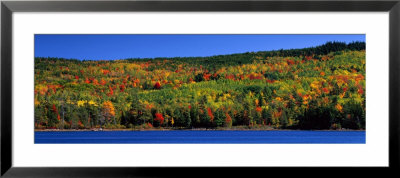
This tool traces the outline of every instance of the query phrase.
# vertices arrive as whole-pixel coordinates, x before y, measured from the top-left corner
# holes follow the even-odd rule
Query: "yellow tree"
[[[104,103],[103,101],[102,113],[104,117],[107,121],[110,121],[112,119],[114,120],[114,124],[116,124],[115,117],[114,118],[115,114],[115,109],[111,101],[105,101]]]

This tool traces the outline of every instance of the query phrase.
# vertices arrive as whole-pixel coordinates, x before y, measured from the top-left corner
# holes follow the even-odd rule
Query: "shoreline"
[[[101,132],[106,131],[104,132],[117,131],[338,131],[342,132],[351,131],[367,131],[365,130],[343,129],[339,129],[333,130],[334,129],[315,130],[311,130],[291,129],[245,129],[241,128],[237,129],[208,129],[204,128],[190,129],[168,129],[162,128],[164,129],[105,129],[101,130],[95,129],[34,129],[34,132],[85,132]]]

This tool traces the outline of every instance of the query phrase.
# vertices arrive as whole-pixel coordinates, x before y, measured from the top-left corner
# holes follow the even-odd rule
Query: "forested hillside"
[[[272,129],[365,129],[365,42],[356,42],[348,44],[339,42],[329,42],[324,45],[312,48],[256,52],[206,57],[194,57],[84,61],[71,59],[40,57],[35,58],[35,129],[88,129],[100,127],[110,129],[169,128],[173,129],[194,128],[245,128],[254,129],[259,128]]]

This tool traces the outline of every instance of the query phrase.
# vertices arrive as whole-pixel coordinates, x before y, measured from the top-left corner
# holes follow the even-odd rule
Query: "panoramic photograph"
[[[245,144],[366,144],[366,42],[364,34],[301,34],[297,35],[273,34],[35,34],[34,39],[34,114],[33,123],[35,144]]]

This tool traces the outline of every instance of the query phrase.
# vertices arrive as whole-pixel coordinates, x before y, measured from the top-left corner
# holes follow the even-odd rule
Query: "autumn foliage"
[[[238,126],[247,128],[264,127],[280,129],[339,129],[343,128],[356,129],[365,129],[365,43],[356,42],[351,44],[329,43],[313,48],[253,52],[238,54],[203,57],[140,59],[130,59],[110,61],[84,61],[56,58],[35,58],[35,86],[34,90],[35,102],[35,128],[59,128],[72,129],[105,127],[110,129],[123,128],[157,128],[161,127],[174,128],[212,128]]]
[[[154,86],[155,89],[161,89],[161,84],[158,82],[156,82]]]
[[[154,120],[159,122],[161,126],[164,122],[164,118],[161,113],[156,113],[155,115],[155,119]]]

